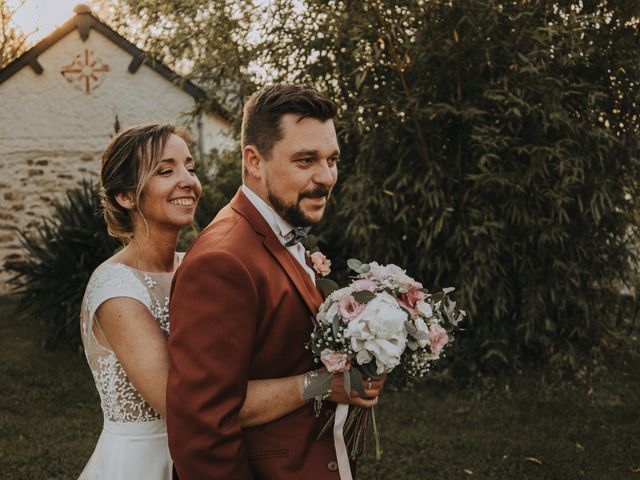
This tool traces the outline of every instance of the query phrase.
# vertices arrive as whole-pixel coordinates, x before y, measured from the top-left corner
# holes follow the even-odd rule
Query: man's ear
[[[251,145],[247,145],[243,150],[243,168],[246,173],[251,176],[258,179],[262,177],[262,171],[264,160],[260,154],[255,146]]]
[[[115,199],[120,206],[128,210],[132,210],[136,207],[134,197],[132,192],[120,192],[115,195]]]

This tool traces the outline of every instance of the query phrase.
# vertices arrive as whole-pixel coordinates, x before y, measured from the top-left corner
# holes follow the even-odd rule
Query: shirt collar
[[[240,187],[245,195],[267,222],[283,245],[287,240],[294,227],[285,220],[280,217],[268,204],[244,184]]]

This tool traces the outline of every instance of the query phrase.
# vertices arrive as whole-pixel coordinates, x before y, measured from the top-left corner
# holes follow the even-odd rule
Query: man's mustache
[[[299,194],[299,200],[306,198],[321,198],[325,197],[328,198],[330,194],[331,190],[325,186],[320,185],[311,190],[304,191]]]

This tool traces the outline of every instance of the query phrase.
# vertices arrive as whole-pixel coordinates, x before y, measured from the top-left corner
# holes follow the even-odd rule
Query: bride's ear
[[[120,192],[115,195],[115,199],[120,206],[128,210],[133,210],[136,206],[133,193],[131,192]]]

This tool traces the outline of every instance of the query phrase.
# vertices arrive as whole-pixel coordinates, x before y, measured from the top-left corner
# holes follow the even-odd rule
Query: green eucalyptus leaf
[[[337,338],[337,336],[340,330],[340,323],[341,321],[340,316],[337,312],[333,317],[332,322],[332,329],[334,338]]]
[[[309,400],[314,398],[325,394],[330,389],[332,381],[333,375],[328,373],[321,373],[316,376],[312,378],[309,384],[303,393],[303,400]]]
[[[417,333],[417,329],[412,321],[405,321],[405,327],[409,335],[413,336]]]
[[[365,394],[364,387],[363,378],[358,368],[352,367],[350,371],[351,373],[351,387],[355,389],[358,394],[363,398],[365,398]]]
[[[363,263],[359,260],[354,258],[349,258],[347,261],[347,266],[352,270],[358,272],[358,270],[362,264]]]
[[[351,392],[351,376],[350,371],[347,370],[343,372],[343,381],[344,389],[348,396]]]
[[[411,335],[417,340],[428,340],[428,336],[426,332],[415,329],[417,330]]]
[[[368,264],[362,264],[359,269],[358,273],[368,273],[371,269],[370,265]]]
[[[361,290],[363,291],[354,292],[352,295],[357,302],[361,304],[366,304],[375,298],[376,294],[368,290]]]
[[[327,278],[318,278],[316,281],[316,286],[327,296],[333,292],[339,289],[339,285],[334,281]]]
[[[431,303],[436,303],[444,298],[445,294],[442,292],[439,292],[432,294],[429,299]]]

